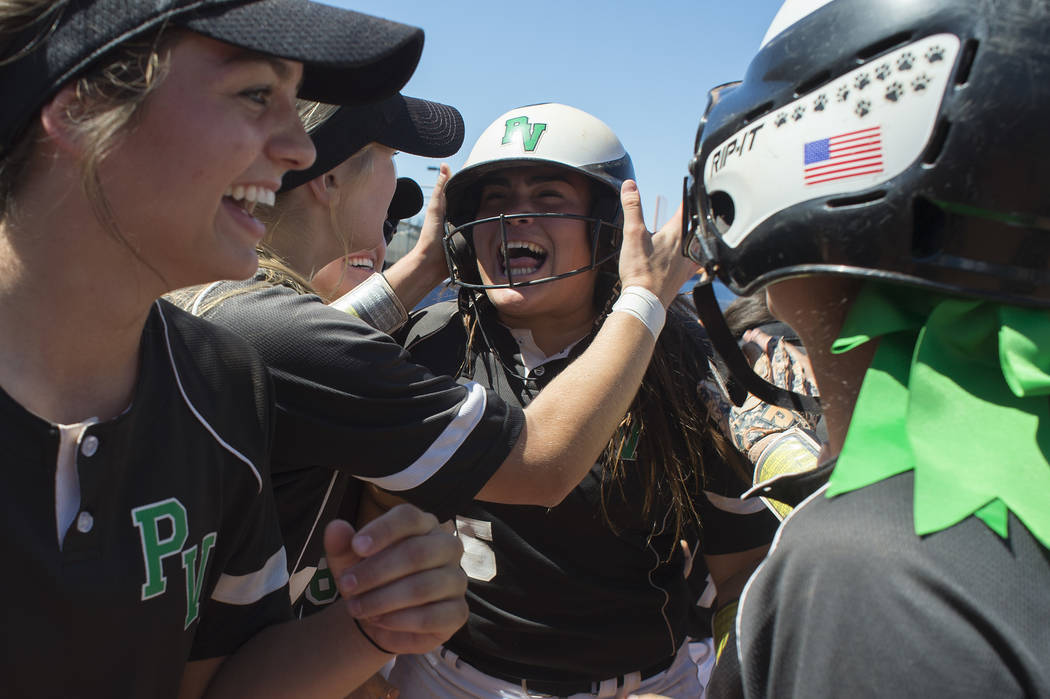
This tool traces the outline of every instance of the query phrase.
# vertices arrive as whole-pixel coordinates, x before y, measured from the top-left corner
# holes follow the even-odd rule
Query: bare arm
[[[478,499],[509,504],[557,505],[589,471],[615,431],[634,398],[655,347],[655,339],[640,320],[626,313],[610,313],[588,349],[559,374],[525,409],[525,425],[509,456],[478,494]],[[676,215],[656,234],[651,236],[644,226],[639,193],[634,181],[626,181],[621,192],[624,214],[624,232],[619,265],[622,286],[643,286],[659,297],[665,308],[672,302],[682,284],[696,271],[696,265],[680,254],[680,215]]]
[[[463,551],[458,539],[439,529],[436,518],[410,505],[400,505],[366,525],[355,536],[349,524],[336,520],[325,531],[325,547],[329,565],[343,600],[308,618],[269,627],[252,638],[232,656],[188,663],[180,688],[180,699],[192,697],[286,697],[343,697],[374,674],[392,656],[379,650],[360,632],[351,618],[357,618],[374,642],[395,653],[417,653],[432,649],[449,638],[466,621],[466,578],[458,564]]]
[[[448,271],[442,244],[443,224],[445,216],[445,202],[444,189],[450,175],[449,166],[442,163],[428,203],[419,240],[409,252],[383,273],[386,279],[406,309],[412,309],[432,290],[447,277]]]

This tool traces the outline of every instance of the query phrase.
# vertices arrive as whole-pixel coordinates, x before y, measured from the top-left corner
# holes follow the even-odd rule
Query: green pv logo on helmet
[[[526,152],[533,152],[537,146],[539,139],[545,131],[547,127],[547,123],[535,123],[530,125],[529,120],[527,116],[509,118],[505,123],[505,132],[501,143],[505,145],[511,143],[516,132],[520,132],[522,144]]]

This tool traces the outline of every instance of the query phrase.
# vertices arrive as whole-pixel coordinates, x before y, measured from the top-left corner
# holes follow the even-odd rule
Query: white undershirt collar
[[[537,345],[530,329],[525,328],[517,329],[505,326],[518,344],[522,363],[526,370],[526,377],[531,376],[537,368],[546,363],[566,357],[571,351],[586,335],[572,342],[562,350],[554,354],[548,356]]]

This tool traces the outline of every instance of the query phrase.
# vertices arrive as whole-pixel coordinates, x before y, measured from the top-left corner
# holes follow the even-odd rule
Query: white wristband
[[[634,316],[640,320],[652,334],[653,338],[657,339],[664,325],[667,312],[658,297],[646,288],[639,286],[630,286],[623,289],[610,312],[624,312]]]

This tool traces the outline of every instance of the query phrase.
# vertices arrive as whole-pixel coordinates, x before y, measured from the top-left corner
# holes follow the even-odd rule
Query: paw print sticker
[[[893,82],[887,89],[885,95],[886,99],[893,102],[897,102],[904,94],[904,86],[899,82]]]
[[[828,101],[827,95],[822,93],[816,97],[814,103],[813,107],[814,111],[824,111],[827,105]]]
[[[884,63],[876,68],[875,75],[878,80],[882,81],[888,78],[892,71],[892,69],[889,63]]]
[[[911,84],[913,91],[918,92],[922,92],[928,87],[931,80],[929,76],[924,73],[922,73],[913,80]]]
[[[787,123],[788,119],[788,116],[786,112],[780,112],[776,117],[774,121],[776,127],[780,127]]]
[[[862,90],[870,84],[871,80],[869,76],[866,72],[861,72],[863,73],[858,74],[854,82],[854,86],[855,86],[857,90]]]
[[[792,113],[792,119],[795,121],[799,121],[804,115],[806,109],[804,105],[799,105],[795,107]]]
[[[854,110],[858,117],[863,117],[867,115],[871,110],[871,102],[868,100],[859,100],[856,105],[855,110]]]
[[[897,66],[900,71],[906,71],[911,69],[915,62],[915,56],[910,51],[906,51],[897,58]]]
[[[944,60],[945,54],[944,48],[939,45],[933,45],[927,49],[924,55],[927,61],[932,64]]]
[[[843,85],[838,88],[836,95],[839,102],[845,102],[848,98],[850,93],[850,89],[847,85]]]

